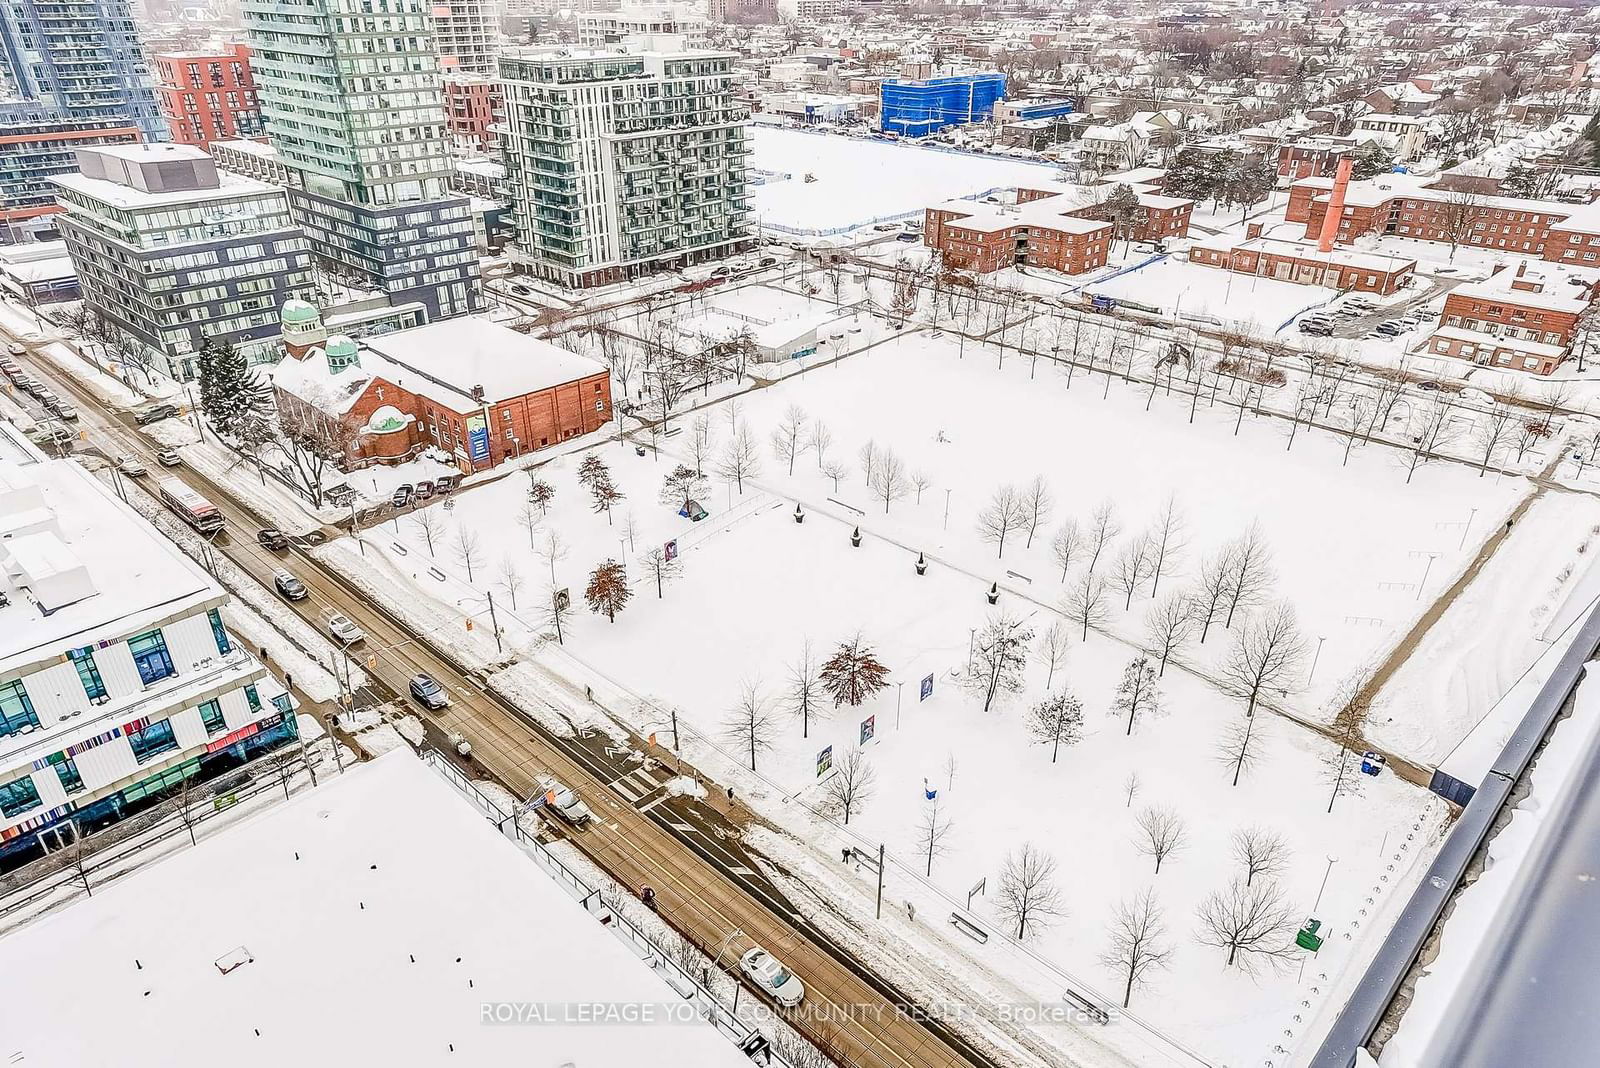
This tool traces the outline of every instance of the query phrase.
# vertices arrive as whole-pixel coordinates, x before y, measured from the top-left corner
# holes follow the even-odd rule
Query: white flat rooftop
[[[483,1066],[676,1066],[750,1068],[733,1044],[704,1023],[567,1022],[581,1005],[644,1006],[660,1011],[684,1005],[678,994],[448,785],[402,749],[363,765],[101,889],[92,896],[0,939],[0,969],[28,980],[9,983],[0,1005],[0,1035],[11,1064],[147,1068],[280,1068],[284,1065]],[[540,1008],[546,1023],[487,1023],[483,1007],[505,1002]]]
[[[471,394],[473,386],[483,386],[485,402],[490,404],[607,372],[601,363],[481,317],[461,317],[363,339],[364,349],[377,353],[390,366],[362,363],[366,369],[391,380],[411,392],[425,396],[456,411],[476,410]]]
[[[36,484],[59,528],[61,545],[88,570],[95,592],[46,616],[7,575],[0,574],[0,590],[7,592],[11,604],[0,609],[0,675],[40,657],[60,655],[64,649],[93,644],[96,640],[137,633],[153,622],[178,614],[223,593],[220,587],[173,544],[77,463],[67,460],[33,461],[0,435],[0,496],[15,491],[20,499]],[[9,522],[21,514],[14,511],[3,518]]]
[[[161,192],[150,192],[109,180],[87,177],[79,172],[52,176],[50,182],[113,206],[124,208],[140,208],[219,201],[266,194],[284,195],[283,188],[218,168],[219,186],[214,188],[184,189]]]

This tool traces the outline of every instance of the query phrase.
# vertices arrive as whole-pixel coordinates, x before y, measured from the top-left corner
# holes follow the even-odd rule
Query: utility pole
[[[493,599],[492,592],[487,592],[487,599],[489,610],[491,617],[491,624],[497,644],[497,653],[503,653],[503,647],[500,630],[497,623]]]
[[[876,909],[876,918],[881,919],[881,910],[883,891],[883,874],[886,845],[880,844],[878,859],[878,879]]]

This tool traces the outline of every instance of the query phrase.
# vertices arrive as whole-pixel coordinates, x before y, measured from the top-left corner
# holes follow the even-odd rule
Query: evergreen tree
[[[197,358],[201,410],[218,433],[240,443],[257,442],[269,421],[272,404],[269,389],[256,371],[230,341],[207,337],[202,342]]]
[[[1381,144],[1373,142],[1352,153],[1349,158],[1352,162],[1352,178],[1356,180],[1365,180],[1393,171],[1395,160],[1392,150]]]

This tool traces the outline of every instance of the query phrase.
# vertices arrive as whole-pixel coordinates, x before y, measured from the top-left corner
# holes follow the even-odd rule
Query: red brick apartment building
[[[356,341],[335,335],[308,349],[286,344],[286,357],[273,374],[279,409],[290,417],[313,420],[345,443],[346,469],[402,462],[433,446],[450,454],[464,473],[487,469],[512,458],[603,428],[612,416],[608,369],[597,362],[483,319],[463,317]]]
[[[1576,265],[1600,265],[1600,206],[1481,195],[1468,204],[1448,191],[1384,178],[1349,183],[1335,239],[1345,245],[1366,234],[1389,235],[1433,242],[1447,242],[1455,220],[1464,212],[1466,229],[1459,244]],[[1321,231],[1334,179],[1312,178],[1291,185],[1286,221],[1305,223],[1305,238],[1315,240]]]
[[[1245,241],[1224,233],[1190,247],[1188,256],[1191,263],[1259,277],[1348,291],[1353,290],[1387,295],[1406,285],[1415,272],[1416,261],[1408,258],[1336,248],[1323,254],[1314,243],[1262,238],[1262,224],[1250,223]]]
[[[207,147],[213,140],[230,140],[260,136],[263,128],[248,46],[236,43],[216,52],[163,53],[152,56],[159,103],[176,143]]]
[[[501,118],[501,100],[499,88],[494,80],[486,76],[462,73],[451,73],[444,77],[443,82],[446,110],[447,130],[456,144],[487,153],[494,148],[494,135],[491,126]]]
[[[1004,203],[952,200],[925,210],[924,241],[928,247],[940,250],[949,266],[989,273],[1019,263],[1055,270],[1068,274],[1079,274],[1106,265],[1114,227],[1103,204],[1082,204],[1078,190],[1018,188]],[[1190,200],[1139,192],[1140,207],[1133,226],[1133,240],[1154,241],[1186,235],[1194,204]]]
[[[1515,269],[1503,268],[1486,281],[1461,285],[1447,295],[1438,329],[1427,342],[1427,351],[1476,363],[1546,375],[1550,374],[1570,355],[1580,319],[1597,295],[1595,284],[1573,285],[1528,272],[1525,262]]]

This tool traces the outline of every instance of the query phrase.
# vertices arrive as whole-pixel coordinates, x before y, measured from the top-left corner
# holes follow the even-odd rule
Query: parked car
[[[427,709],[436,710],[447,707],[449,703],[448,693],[430,676],[424,673],[414,676],[410,681],[409,690],[412,697]]]
[[[545,789],[546,807],[563,820],[574,827],[580,827],[592,821],[594,817],[592,812],[576,793],[555,779],[544,777],[540,780]]]
[[[54,405],[49,407],[50,411],[59,418],[70,421],[77,421],[80,417],[78,410],[71,404],[58,400]]]
[[[125,457],[118,463],[118,470],[124,475],[131,477],[143,477],[148,474],[148,469],[142,462],[132,457]]]
[[[26,354],[27,350],[21,343],[12,342],[7,345],[7,352],[12,356],[21,356]]]
[[[182,458],[175,449],[162,449],[157,452],[156,457],[159,463],[164,466],[171,467],[181,466],[183,462]]]
[[[408,504],[414,492],[413,484],[405,483],[396,487],[392,496],[392,504],[394,508],[401,508]]]
[[[1376,333],[1389,337],[1395,337],[1406,331],[1405,328],[1399,321],[1391,319],[1379,323],[1374,329]]]
[[[420,480],[415,487],[415,497],[419,500],[425,500],[431,498],[435,493],[434,483],[430,480]]]
[[[178,409],[173,405],[164,403],[151,406],[141,410],[135,416],[136,423],[142,426],[151,424],[178,415]]]
[[[0,373],[4,373],[7,378],[14,379],[22,373],[21,367],[13,360],[4,357],[0,357]]]
[[[742,971],[755,985],[783,1006],[792,1008],[802,1001],[805,991],[802,982],[779,961],[765,950],[758,946],[744,953],[740,960]]]
[[[61,446],[70,443],[74,438],[74,434],[60,423],[52,420],[42,420],[25,430],[23,435],[38,446],[49,445]]]
[[[532,291],[528,286],[518,283],[511,283],[507,287],[511,293],[521,296],[527,296],[531,295]]]
[[[273,574],[274,585],[279,594],[291,601],[299,601],[305,599],[308,595],[308,590],[300,580],[285,569],[276,569]]]
[[[758,267],[765,268],[775,265],[779,262],[778,258],[770,255],[766,255],[761,257],[758,261]]]
[[[327,627],[331,635],[346,645],[363,641],[366,637],[364,631],[356,624],[343,614],[336,613],[327,619]]]
[[[1333,335],[1333,326],[1325,322],[1302,321],[1299,325],[1299,331],[1307,335],[1327,337]]]
[[[920,239],[920,235],[910,232],[901,232],[896,235],[896,240],[903,242],[914,242]]]
[[[282,531],[276,528],[265,528],[257,532],[257,541],[262,547],[275,552],[287,550],[289,543],[287,538]]]
[[[878,232],[888,232],[897,229],[899,224],[891,222],[875,224],[872,229]]]
[[[454,476],[444,475],[437,478],[434,483],[435,491],[440,494],[447,494],[453,491],[456,487],[456,480]]]

